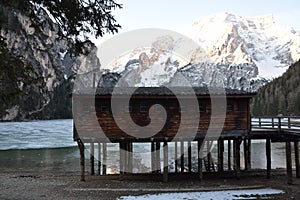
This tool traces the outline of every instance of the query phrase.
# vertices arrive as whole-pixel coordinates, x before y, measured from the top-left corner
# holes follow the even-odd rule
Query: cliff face
[[[50,20],[45,20],[42,30],[34,27],[29,18],[18,13],[0,6],[1,19],[5,19],[1,23],[0,37],[4,39],[5,45],[2,45],[1,59],[3,59],[0,71],[0,90],[2,95],[0,99],[0,120],[48,119],[67,118],[72,118],[71,98],[66,95],[72,92],[73,79],[80,65],[85,62],[83,56],[79,57],[70,57],[67,52],[67,42],[58,38],[55,25],[49,23]],[[14,98],[6,99],[4,95],[15,91]],[[96,56],[94,62],[99,63]],[[19,62],[11,62],[12,58]]]

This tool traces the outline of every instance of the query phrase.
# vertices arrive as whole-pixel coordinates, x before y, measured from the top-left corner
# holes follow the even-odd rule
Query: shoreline
[[[122,196],[132,196],[150,194],[157,194],[175,192],[196,192],[219,191],[223,191],[247,189],[261,189],[268,188],[272,189],[283,190],[284,194],[271,195],[272,199],[300,199],[300,179],[294,178],[294,184],[290,185],[286,184],[286,176],[283,170],[273,170],[271,179],[266,179],[266,174],[265,170],[247,173],[243,173],[240,179],[229,177],[205,177],[201,182],[193,175],[184,174],[181,176],[174,176],[170,173],[170,178],[168,183],[162,183],[162,175],[150,178],[150,176],[146,179],[136,175],[131,176],[129,175],[122,179],[117,175],[93,176],[87,175],[85,183],[80,181],[80,175],[75,173],[65,174],[37,173],[30,173],[23,171],[14,171],[6,172],[1,169],[0,176],[0,186],[1,190],[0,199],[116,199]]]

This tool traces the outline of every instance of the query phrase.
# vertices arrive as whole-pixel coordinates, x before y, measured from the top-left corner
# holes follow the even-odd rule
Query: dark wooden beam
[[[192,154],[191,143],[189,140],[188,145],[188,171],[191,172],[192,170]]]
[[[101,160],[101,152],[102,154],[101,147],[101,143],[98,143],[98,175],[102,174],[101,173],[101,163],[102,165]]]
[[[228,154],[228,170],[231,170],[231,140],[228,140],[228,150],[227,148]]]
[[[108,166],[106,166],[107,162],[107,144],[105,143],[103,143],[102,147],[103,145],[103,157],[102,170],[102,174],[105,175],[106,175],[107,171],[106,167]]]
[[[240,143],[241,145],[240,139],[236,139],[234,140],[235,146],[234,144],[235,148],[235,166],[236,178],[239,179],[240,179],[240,172],[241,174],[240,165]]]
[[[181,148],[181,164],[180,162],[181,166],[181,173],[185,172],[184,171],[184,143],[185,142],[181,141],[181,146],[180,144]]]
[[[269,139],[266,139],[266,151],[267,167],[267,178],[270,179],[271,177],[271,139],[267,138]]]
[[[94,142],[90,143],[90,173],[91,175],[95,175],[95,171],[94,166],[95,162],[94,155],[94,143],[92,143]]]
[[[163,153],[164,151],[164,162],[163,177],[163,182],[168,182],[168,167],[169,169],[168,164],[168,143],[166,140],[164,143]]]
[[[287,178],[287,182],[288,184],[292,184],[293,183],[292,176],[292,165],[291,150],[291,142],[286,142],[286,162]]]
[[[81,181],[85,181],[85,160],[84,147],[84,143],[80,140],[82,139],[77,139],[77,143],[79,148],[80,154],[80,167]]]
[[[204,140],[198,140],[198,173],[199,179],[201,182],[203,178],[202,165],[202,155],[201,148],[203,141]]]
[[[218,142],[218,172],[223,172],[224,168],[224,141],[223,139],[219,139]]]
[[[161,171],[161,167],[160,164],[161,166],[160,161],[161,157],[160,156],[160,142],[156,142],[156,173],[160,173]]]
[[[299,144],[298,142],[294,142],[295,159],[296,169],[296,177],[299,178],[300,178],[300,168],[299,153]]]
[[[244,160],[245,170],[248,170],[249,166],[248,168],[248,141],[246,137],[243,141],[244,153]]]
[[[154,173],[156,168],[156,166],[155,168],[156,164],[155,161],[156,163],[155,155],[156,157],[155,150],[155,142],[152,141],[151,144],[151,172]]]
[[[247,162],[248,170],[251,169],[251,140],[252,142],[251,138],[246,139],[248,140],[247,144],[248,148],[246,149],[248,149]]]
[[[178,173],[178,143],[176,140],[175,145],[175,173]]]

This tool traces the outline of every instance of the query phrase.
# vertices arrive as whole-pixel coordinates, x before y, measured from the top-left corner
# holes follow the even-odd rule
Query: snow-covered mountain
[[[214,64],[233,64],[238,65],[247,63],[250,64],[255,64],[258,68],[258,76],[266,78],[273,78],[282,75],[290,65],[300,59],[300,33],[291,28],[288,29],[280,27],[276,24],[272,15],[268,15],[251,18],[246,18],[228,13],[224,12],[202,18],[194,22],[191,29],[188,33],[188,35],[199,43],[202,48],[204,48],[208,55],[210,62]]]
[[[176,52],[176,48],[180,48],[180,42],[171,37],[160,38],[154,42],[152,47],[146,50],[142,49],[135,50],[124,56],[117,59],[110,67],[109,71],[117,73],[130,82],[132,86],[157,86],[169,84],[174,85],[182,85],[181,79],[177,76],[180,72],[193,86],[213,86],[222,84],[228,88],[248,90],[255,91],[268,80],[282,75],[290,65],[300,59],[300,33],[291,28],[287,29],[281,27],[276,24],[272,15],[250,18],[246,18],[228,13],[224,12],[202,18],[194,22],[191,28],[187,31],[186,35],[198,43],[201,48],[190,51],[189,55],[184,57],[189,59],[184,61],[174,57],[173,52]],[[166,51],[162,51],[157,47],[157,43],[167,43]]]

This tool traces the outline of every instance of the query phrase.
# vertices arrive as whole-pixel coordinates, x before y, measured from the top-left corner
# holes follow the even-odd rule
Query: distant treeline
[[[300,61],[299,61],[289,67],[289,68],[282,76],[275,79],[269,83],[259,89],[257,95],[253,100],[251,109],[254,116],[262,116],[271,115],[275,116],[279,114],[286,115],[295,115],[300,116]]]

